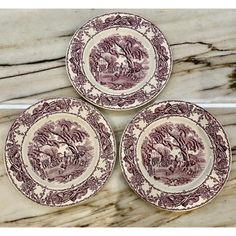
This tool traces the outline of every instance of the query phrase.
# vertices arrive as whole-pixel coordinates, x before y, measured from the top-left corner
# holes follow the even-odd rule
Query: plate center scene
[[[96,84],[100,90],[113,94],[121,94],[122,92],[129,93],[137,90],[145,84],[153,75],[156,65],[155,53],[152,45],[146,37],[140,33],[134,30],[126,28],[110,28],[112,29],[105,30],[97,34],[90,39],[85,47],[83,55],[84,67],[85,72],[91,82]]]
[[[96,81],[102,85],[110,89],[117,90],[125,90],[131,88],[143,80],[147,74],[149,67],[149,56],[147,51],[140,41],[139,41],[134,37],[130,35],[121,36],[118,33],[101,40],[98,44],[93,47],[89,56],[90,69]]]
[[[27,133],[23,143],[24,163],[26,164],[26,168],[30,175],[40,183],[53,188],[63,188],[68,185],[77,184],[84,180],[91,174],[95,167],[99,157],[99,146],[96,134],[92,128],[83,119],[71,114],[55,114],[43,118],[34,124]]]
[[[142,172],[148,181],[164,191],[170,191],[177,192],[191,189],[202,183],[210,172],[213,161],[213,155],[210,141],[203,129],[194,122],[189,119],[182,117],[172,117],[170,118],[163,118],[155,122],[146,129],[142,134],[140,138],[138,156],[138,164]]]

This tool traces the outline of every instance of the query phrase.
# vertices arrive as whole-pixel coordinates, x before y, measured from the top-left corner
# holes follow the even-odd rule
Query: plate
[[[155,206],[163,209],[177,211],[194,209],[204,205],[216,196],[223,187],[229,175],[231,163],[231,149],[226,135],[222,127],[216,119],[208,112],[202,108],[192,103],[181,101],[166,101],[151,105],[143,110],[133,118],[123,133],[120,149],[120,161],[123,173],[130,187],[143,199]]]
[[[80,202],[94,195],[104,184],[110,176],[114,166],[115,160],[115,141],[112,129],[100,112],[87,103],[79,99],[69,98],[55,98],[41,101],[33,105],[22,113],[15,121],[11,127],[7,137],[5,149],[5,165],[10,178],[17,189],[34,202],[44,205],[58,207],[72,205]]]
[[[68,47],[66,59],[67,71],[71,82],[77,92],[87,100],[95,105],[103,108],[116,110],[136,108],[148,102],[161,92],[165,86],[171,73],[172,63],[170,48],[162,32],[153,24],[149,21],[139,16],[131,14],[118,12],[99,16],[89,21],[76,32],[72,38]]]

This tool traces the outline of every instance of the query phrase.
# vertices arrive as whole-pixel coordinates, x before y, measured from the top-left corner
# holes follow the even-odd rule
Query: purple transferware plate
[[[157,26],[145,19],[139,16],[131,14],[118,12],[99,16],[89,21],[76,32],[72,38],[68,47],[66,59],[67,71],[71,82],[77,92],[87,100],[97,106],[108,109],[113,109],[118,110],[135,108],[145,104],[158,95],[165,86],[171,73],[172,64],[172,60],[170,48],[164,36]]]
[[[222,127],[219,123],[212,115],[202,108],[192,103],[181,101],[164,101],[147,107],[134,117],[125,130],[122,137],[120,148],[120,161],[123,173],[130,187],[143,199],[157,207],[172,211],[191,210],[204,205],[216,196],[223,187],[229,175],[231,163],[231,149],[226,135]]]
[[[8,174],[15,187],[27,197],[35,202],[43,205],[61,207],[76,204],[88,198],[96,193],[104,184],[110,175],[114,166],[116,155],[115,140],[114,135],[110,126],[100,112],[89,104],[79,99],[71,98],[56,98],[41,101],[33,105],[24,111],[15,121],[11,127],[6,141],[5,152],[5,163]]]

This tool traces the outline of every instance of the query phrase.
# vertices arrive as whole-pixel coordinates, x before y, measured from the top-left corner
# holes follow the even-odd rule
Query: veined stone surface
[[[232,148],[233,160],[230,176],[224,188],[216,198],[204,207],[188,212],[170,212],[156,208],[143,201],[130,189],[123,176],[119,165],[118,156],[115,169],[111,177],[99,193],[88,200],[76,206],[64,208],[53,208],[41,206],[29,200],[14,188],[7,176],[3,161],[5,141],[9,128],[22,109],[11,108],[12,104],[29,105],[41,99],[60,96],[79,97],[71,85],[66,73],[65,64],[66,49],[74,32],[91,18],[102,14],[117,11],[115,10],[0,10],[1,35],[0,40],[0,130],[0,193],[0,226],[183,226],[236,226],[236,119],[236,10],[122,10],[122,12],[128,12],[139,15],[149,20],[158,26],[169,42],[173,55],[173,70],[170,80],[160,95],[155,98],[156,101],[171,99],[181,99],[209,106],[216,106],[216,108],[207,108],[223,126],[228,136]],[[120,137],[126,125],[141,108],[128,111],[117,112],[100,109],[111,124],[115,132],[118,146]],[[224,108],[224,104],[232,107]]]

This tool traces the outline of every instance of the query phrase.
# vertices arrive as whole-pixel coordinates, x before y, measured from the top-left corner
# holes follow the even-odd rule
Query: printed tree
[[[113,80],[118,79],[123,77],[128,78],[135,80],[141,79],[139,73],[147,69],[146,63],[145,59],[148,59],[148,55],[146,50],[141,43],[131,36],[127,36],[113,35],[103,40],[96,46],[91,50],[90,57],[90,67],[92,72],[96,77],[101,76],[101,72],[112,75],[113,73]],[[100,59],[102,59],[103,63],[99,62]]]
[[[152,149],[150,150],[155,150],[155,143],[156,144],[161,144],[171,150],[173,150],[173,148],[179,149],[183,156],[183,160],[188,167],[190,164],[190,154],[188,154],[192,152],[196,153],[199,149],[204,149],[204,146],[201,140],[193,129],[190,128],[190,127],[183,124],[178,124],[166,123],[166,124],[159,127],[154,130],[155,131],[150,134],[150,137],[148,141],[147,148]],[[168,158],[165,156],[163,156],[163,154],[160,150],[156,150],[163,158]]]
[[[170,185],[174,185],[183,184],[189,182],[193,178],[199,174],[203,168],[205,161],[203,157],[204,153],[204,146],[201,140],[196,132],[190,127],[186,125],[182,124],[176,124],[168,122],[156,128],[145,138],[141,148],[141,151],[143,164],[150,176],[152,176],[156,179],[158,179],[165,183]]]
[[[40,172],[39,173],[43,179],[47,178],[45,170],[49,170],[55,167],[60,167],[60,169],[55,169],[59,172],[57,174],[67,171],[72,166],[81,166],[81,170],[87,165],[90,160],[91,156],[91,152],[92,148],[88,140],[89,134],[80,126],[76,122],[72,122],[68,120],[63,119],[56,122],[52,121],[45,124],[36,132],[33,138],[33,142],[30,145],[28,151],[29,158],[32,165],[36,172]],[[59,149],[63,147],[63,152]]]

